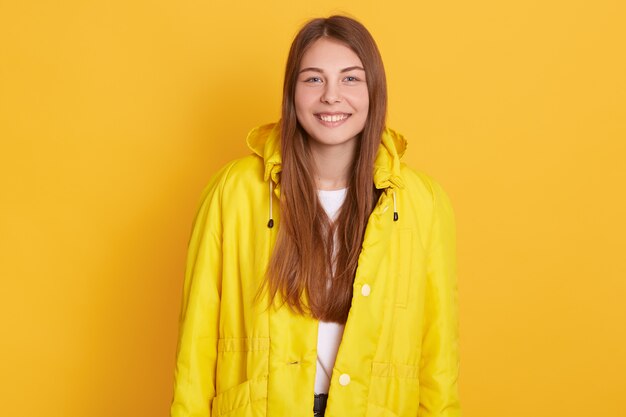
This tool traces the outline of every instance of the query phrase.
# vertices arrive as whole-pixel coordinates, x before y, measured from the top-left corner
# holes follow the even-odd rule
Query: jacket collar
[[[375,186],[379,189],[392,188],[404,188],[404,182],[401,176],[400,159],[405,153],[407,142],[403,135],[386,126],[383,132],[375,160],[373,173]],[[264,182],[271,178],[274,183],[278,185],[281,168],[280,139],[280,125],[277,121],[256,127],[248,133],[246,141],[249,148],[264,160]]]

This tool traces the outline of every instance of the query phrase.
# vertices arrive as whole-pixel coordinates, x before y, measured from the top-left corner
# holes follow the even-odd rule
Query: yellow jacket
[[[266,309],[267,297],[258,305],[252,301],[266,270],[280,222],[279,206],[281,161],[278,124],[272,123],[252,129],[246,140],[253,153],[229,163],[214,175],[204,192],[190,239],[183,293],[171,417],[227,417],[312,417],[316,365],[317,321],[309,317],[294,314],[286,307]],[[450,200],[440,185],[425,173],[413,170],[400,161],[406,147],[406,139],[388,127],[384,132],[375,163],[374,180],[376,186],[384,191],[368,222],[353,287],[355,293],[331,378],[325,417],[460,417],[458,389],[459,362],[455,219]],[[271,199],[275,227],[268,228]]]

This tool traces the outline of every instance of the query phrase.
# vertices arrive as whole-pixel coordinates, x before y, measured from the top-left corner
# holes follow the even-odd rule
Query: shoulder
[[[210,178],[203,191],[203,196],[210,192],[230,184],[234,181],[259,179],[257,180],[263,181],[263,171],[264,169],[262,161],[258,156],[252,154],[232,160],[220,167]]]
[[[414,169],[402,163],[401,170],[405,186],[402,195],[404,201],[410,205],[403,207],[410,213],[415,213],[417,216],[412,216],[419,230],[432,236],[433,231],[444,229],[453,233],[455,228],[455,214],[452,202],[448,193],[443,187],[440,182],[424,171]],[[425,237],[424,242],[431,240],[431,237]]]
[[[212,175],[203,189],[201,195],[201,205],[205,206],[211,202],[221,202],[225,195],[229,195],[231,190],[241,190],[241,185],[249,185],[253,183],[259,183],[263,181],[263,162],[258,156],[251,154],[246,156],[232,160],[224,164]]]
[[[401,163],[401,172],[407,193],[412,197],[421,199],[425,202],[429,202],[433,204],[442,199],[449,203],[449,197],[447,192],[445,191],[440,182],[424,171],[412,168],[405,163]]]
[[[450,197],[439,181],[426,172],[414,169],[402,163],[402,174],[405,185],[404,199],[409,201],[411,205],[410,210],[418,214],[421,219],[423,230],[432,229],[434,224],[441,225],[449,225],[453,229],[456,221],[453,205]]]

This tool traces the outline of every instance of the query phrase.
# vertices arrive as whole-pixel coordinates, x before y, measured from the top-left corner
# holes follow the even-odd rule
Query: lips
[[[323,112],[325,113],[318,113],[314,114],[318,119],[328,123],[336,123],[345,120],[351,116],[351,114],[350,113],[338,112],[329,113]]]

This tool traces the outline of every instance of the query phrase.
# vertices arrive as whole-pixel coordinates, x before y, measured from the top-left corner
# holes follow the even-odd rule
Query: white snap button
[[[339,381],[340,385],[345,386],[349,384],[350,382],[350,376],[347,374],[342,374],[341,376],[340,374]]]
[[[364,296],[369,296],[371,292],[371,288],[368,284],[364,284],[361,289],[361,294]]]

